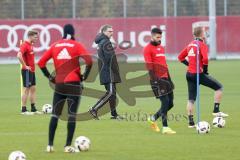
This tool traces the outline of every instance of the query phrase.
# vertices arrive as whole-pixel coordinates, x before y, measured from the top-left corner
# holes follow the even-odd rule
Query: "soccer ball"
[[[19,151],[14,151],[9,155],[8,160],[26,160],[26,156],[23,152]]]
[[[217,128],[218,127],[219,128],[223,128],[224,127],[226,122],[225,121],[223,117],[216,117],[214,118],[212,124],[213,122],[213,126]]]
[[[210,131],[210,127],[209,123],[205,121],[202,121],[198,123],[196,127],[197,132],[201,134],[209,133]]]
[[[49,114],[52,113],[52,105],[50,104],[44,104],[42,108],[42,112],[45,114]]]
[[[78,136],[80,137],[76,138],[75,143],[75,147],[77,151],[88,151],[90,147],[91,143],[89,139],[90,138],[88,138],[84,136]]]

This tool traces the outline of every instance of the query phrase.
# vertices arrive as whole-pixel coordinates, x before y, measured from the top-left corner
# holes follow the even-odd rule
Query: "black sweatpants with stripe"
[[[116,84],[114,83],[109,83],[104,85],[106,90],[106,91],[105,95],[101,97],[97,103],[91,108],[95,110],[96,110],[96,111],[103,107],[108,101],[110,106],[111,111],[111,115],[113,116],[117,116],[116,107]]]

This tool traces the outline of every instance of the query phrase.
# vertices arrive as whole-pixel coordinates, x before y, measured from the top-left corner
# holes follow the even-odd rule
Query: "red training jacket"
[[[81,80],[80,76],[81,72],[80,63],[79,59],[82,58],[84,59],[87,65],[91,65],[92,64],[92,60],[90,55],[82,45],[74,40],[71,40],[63,39],[54,43],[50,48],[50,49],[45,52],[39,61],[38,64],[40,68],[44,68],[45,67],[48,60],[52,58],[53,59],[56,75],[55,81],[56,83],[77,82]]]

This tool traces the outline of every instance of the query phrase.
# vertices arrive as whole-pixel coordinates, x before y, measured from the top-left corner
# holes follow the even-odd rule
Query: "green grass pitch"
[[[218,160],[222,159],[235,160],[239,159],[240,125],[240,108],[239,104],[240,96],[240,84],[239,80],[240,72],[240,61],[211,61],[209,67],[209,72],[224,85],[224,94],[221,106],[221,110],[231,115],[226,120],[226,127],[221,129],[217,128],[211,128],[210,134],[202,135],[198,135],[195,129],[188,129],[185,109],[187,96],[187,91],[185,77],[185,67],[181,64],[177,62],[169,62],[170,73],[175,84],[175,106],[170,112],[171,118],[169,122],[169,126],[178,132],[176,135],[163,135],[152,131],[149,125],[145,120],[144,115],[153,113],[160,107],[160,102],[154,98],[145,98],[137,99],[137,103],[135,107],[130,107],[121,100],[118,109],[120,114],[128,114],[128,121],[115,121],[109,119],[110,115],[108,114],[102,117],[100,121],[91,120],[91,121],[78,122],[74,139],[78,136],[83,135],[89,137],[92,143],[90,151],[76,154],[69,154],[63,153],[63,148],[66,138],[66,122],[60,121],[56,134],[55,141],[55,152],[51,154],[46,153],[45,150],[47,143],[47,135],[48,131],[49,115],[24,116],[19,114],[20,108],[20,98],[19,65],[0,65],[0,85],[1,83],[0,99],[0,160],[6,160],[10,152],[16,150],[21,150],[26,154],[28,160],[74,160],[78,159],[85,160],[130,160],[141,160],[139,159],[149,160]],[[201,95],[200,99],[201,111],[201,119],[211,123],[213,118],[211,114],[213,107],[213,91],[207,88],[201,87]],[[37,105],[39,110],[43,104],[52,102],[52,90],[47,86],[47,81],[37,68]],[[80,111],[87,111],[90,104],[94,104],[97,100],[83,97]],[[97,81],[94,85],[98,88],[103,89]],[[135,117],[139,112],[140,118]]]

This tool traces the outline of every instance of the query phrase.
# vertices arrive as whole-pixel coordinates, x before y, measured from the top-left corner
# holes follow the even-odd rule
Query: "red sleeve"
[[[201,46],[200,50],[203,58],[202,57],[202,61],[203,65],[208,65],[208,49],[207,45],[203,43]]]
[[[153,68],[153,62],[150,49],[147,45],[144,49],[144,58],[146,66],[148,70],[152,70]]]
[[[84,47],[83,45],[79,44],[78,48],[78,52],[79,52],[81,58],[83,58],[86,64],[86,65],[91,66],[92,64],[92,59],[89,53]]]
[[[50,49],[45,52],[38,62],[38,66],[41,68],[47,67],[46,66],[46,64],[48,60],[52,58],[52,46]]]
[[[180,53],[178,57],[178,59],[180,62],[184,61],[188,54],[187,47],[185,47]]]
[[[25,54],[27,50],[27,47],[24,42],[20,47],[19,53],[20,52],[21,52],[23,56]]]

